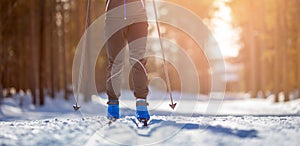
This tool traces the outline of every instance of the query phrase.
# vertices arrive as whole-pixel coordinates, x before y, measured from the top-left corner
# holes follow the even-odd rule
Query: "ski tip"
[[[140,119],[139,118],[139,122],[143,124],[143,127],[147,127],[148,125],[148,120],[144,118]]]
[[[174,110],[177,104],[178,103],[173,103],[175,104],[169,104],[170,107]]]
[[[80,106],[76,105],[73,105],[74,110],[77,111],[80,109]]]
[[[149,126],[148,125],[147,121],[143,121],[143,126],[145,127]]]

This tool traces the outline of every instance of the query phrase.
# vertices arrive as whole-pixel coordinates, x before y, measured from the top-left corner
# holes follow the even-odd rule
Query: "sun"
[[[239,51],[240,47],[239,38],[240,30],[237,28],[233,28],[232,23],[231,10],[229,6],[227,6],[225,2],[227,2],[230,0],[216,0],[213,6],[219,9],[215,12],[211,21],[212,30],[213,34],[219,45],[219,47],[224,57],[234,57],[238,56]]]

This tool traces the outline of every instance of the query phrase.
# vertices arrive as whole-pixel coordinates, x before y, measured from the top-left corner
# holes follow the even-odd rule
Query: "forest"
[[[0,0],[0,95],[1,99],[17,94],[31,94],[33,105],[44,105],[45,96],[56,97],[58,93],[63,93],[63,97],[67,100],[73,95],[72,86],[72,65],[77,45],[85,30],[85,24],[89,25],[105,12],[105,0],[90,0],[90,6],[87,0]],[[284,101],[288,101],[294,98],[300,98],[300,16],[300,0],[222,0],[231,11],[231,26],[240,30],[238,42],[240,48],[237,56],[225,56],[226,62],[238,66],[238,70],[234,72],[239,79],[228,81],[226,91],[236,93],[248,93],[254,98],[261,97],[265,98],[271,94],[275,95],[275,102],[280,102],[280,97],[284,97]],[[210,78],[209,65],[203,53],[190,37],[179,30],[165,24],[159,25],[167,30],[162,35],[166,38],[174,40],[186,51],[194,62],[202,62],[196,66],[198,71],[201,85],[200,94],[210,94]],[[176,4],[188,9],[200,17],[209,25],[211,20],[215,17],[214,13],[220,8],[215,7],[215,1],[209,0],[191,0],[187,1],[177,0],[164,0]],[[105,78],[107,63],[105,48],[100,54],[96,67],[96,76],[97,90],[101,92],[105,91]],[[178,80],[174,79],[171,84],[173,90],[180,90],[180,84]],[[176,14],[165,13],[162,17],[176,18]],[[176,74],[170,66],[170,76],[175,78]],[[159,68],[162,64],[154,64],[148,69]],[[164,7],[157,7],[159,12]],[[154,31],[152,26],[148,31]]]

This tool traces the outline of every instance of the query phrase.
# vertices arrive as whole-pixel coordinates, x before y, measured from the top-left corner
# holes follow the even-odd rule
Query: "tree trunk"
[[[78,22],[78,29],[79,27],[78,31],[79,29],[78,34],[79,32],[78,36],[82,36],[84,33],[85,25],[84,27],[86,16],[86,8],[87,6],[85,1],[80,0],[80,2],[79,0],[77,6]]]
[[[282,58],[281,49],[282,45],[281,36],[281,17],[280,6],[280,2],[279,0],[276,4],[277,7],[276,12],[276,20],[275,24],[277,24],[277,26],[275,28],[275,33],[274,42],[275,46],[274,49],[275,53],[274,64],[274,90],[275,98],[274,102],[279,102],[279,96],[281,85],[282,85],[280,81],[281,79],[281,74],[280,69],[282,69],[281,66]]]
[[[297,51],[298,49],[297,54],[297,75],[298,83],[297,81],[298,91],[298,97],[300,100],[300,28],[298,27],[297,26],[298,30],[297,45],[296,44],[297,48]],[[300,24],[300,19],[298,16],[297,19],[297,24]],[[297,11],[298,9],[297,17],[300,13],[300,8],[298,7]],[[294,3],[298,3],[298,0],[294,0],[297,1]]]
[[[3,51],[4,53],[3,49],[4,49],[2,45],[3,45],[3,36],[2,38],[3,26],[1,22],[0,25],[0,104],[1,106],[1,102],[4,97],[3,94],[3,86],[2,75],[3,71],[2,68],[3,66],[2,67],[3,59]],[[4,21],[3,20],[3,13],[0,13],[0,22]],[[0,111],[1,113],[1,109]]]
[[[248,25],[249,29],[249,34],[250,56],[250,81],[251,97],[253,98],[257,97],[257,61],[255,40],[254,31],[254,25],[253,21],[249,21]],[[249,1],[250,10],[254,9],[253,8],[253,1]],[[253,15],[255,14],[251,14],[249,15]]]
[[[36,81],[36,67],[37,63],[36,59],[37,55],[37,39],[38,39],[36,30],[37,26],[36,23],[37,15],[36,7],[37,1],[35,0],[30,0],[30,18],[31,24],[30,22],[31,28],[30,26],[31,46],[31,83],[30,88],[33,100],[32,98],[32,101],[35,106],[37,103],[37,99],[36,90],[37,86]]]
[[[21,18],[18,19],[16,19],[15,22],[17,25],[15,29],[15,37],[14,44],[16,48],[15,53],[15,57],[13,59],[15,62],[14,66],[15,66],[14,72],[15,74],[14,78],[15,82],[11,85],[14,85],[11,87],[15,87],[17,93],[18,92],[19,92],[21,88],[21,79],[22,74],[20,72],[22,64],[22,59],[21,54],[23,50],[18,49],[21,48],[22,44],[22,39],[20,27],[20,20]]]
[[[44,16],[45,18],[44,14],[45,2],[44,0],[40,0],[40,30],[39,34],[40,38],[39,59],[39,99],[40,97],[39,103],[42,107],[44,104]]]
[[[284,30],[280,32],[282,33],[281,38],[282,42],[283,40],[281,49],[282,59],[282,71],[281,69],[282,75],[282,81],[283,85],[284,99],[285,102],[289,101],[289,89],[288,76],[287,72],[289,72],[290,71],[288,65],[288,50],[289,48],[287,42],[288,44],[288,32],[289,31],[281,29]],[[289,1],[286,1],[281,4],[281,24],[282,28],[288,28],[288,26],[286,24],[287,19],[285,18],[287,17],[286,6]]]
[[[259,59],[260,61],[260,74],[261,86],[261,90],[263,98],[266,98],[267,87],[267,78],[269,71],[267,68],[268,66],[268,60],[265,60]],[[261,21],[261,30],[263,35],[266,35],[266,21],[265,23],[266,16],[265,1],[261,1],[261,6],[259,7],[260,9],[260,13],[262,17]],[[267,50],[265,38],[264,39],[260,38],[260,42],[261,52],[260,54],[262,54],[266,52]],[[262,58],[261,56],[260,58]]]
[[[66,45],[65,28],[65,15],[64,4],[65,2],[60,1],[61,6],[60,11],[60,12],[62,16],[61,30],[62,32],[61,40],[62,44],[61,43],[62,49],[62,65],[63,81],[64,98],[66,100],[68,100],[68,96],[67,79],[67,69],[66,58],[67,60],[66,51]]]
[[[54,53],[55,49],[54,44],[55,40],[54,42],[53,30],[54,31],[56,27],[55,22],[56,19],[54,19],[56,14],[55,9],[56,11],[56,1],[51,1],[51,2],[50,6],[51,4],[50,15],[49,13],[50,17],[50,23],[51,21],[50,26],[51,28],[49,34],[50,40],[49,44],[50,42],[50,94],[51,98],[55,98],[55,90],[54,83],[55,85],[54,79],[55,71],[54,73],[55,68],[54,63]]]

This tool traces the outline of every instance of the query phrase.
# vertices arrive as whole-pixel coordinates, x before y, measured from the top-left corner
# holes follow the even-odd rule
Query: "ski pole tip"
[[[76,105],[73,105],[73,107],[75,111],[79,110],[80,106]]]
[[[170,107],[174,110],[177,104],[178,103],[176,103],[169,104]]]

